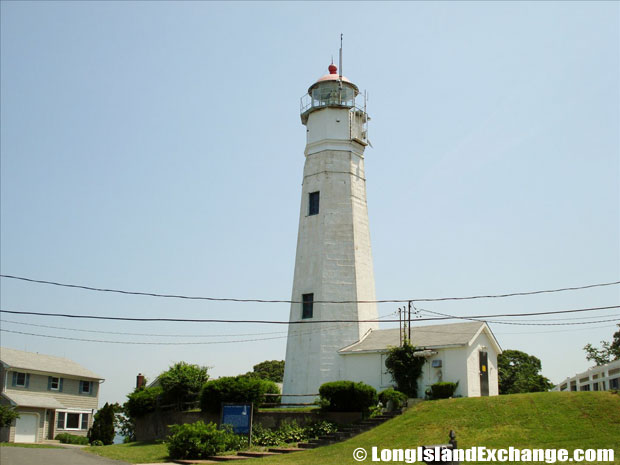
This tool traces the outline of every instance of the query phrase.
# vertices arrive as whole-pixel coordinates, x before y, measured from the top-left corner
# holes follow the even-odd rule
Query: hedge
[[[375,406],[378,401],[377,392],[373,387],[361,382],[356,383],[351,381],[337,381],[324,383],[319,389],[322,404],[326,410],[343,412],[346,411],[360,411],[365,414],[369,411],[370,407]]]
[[[220,413],[221,403],[252,403],[257,406],[264,402],[274,402],[276,398],[272,397],[265,397],[265,394],[279,394],[278,386],[274,382],[258,378],[242,375],[235,377],[225,377],[215,380],[207,382],[203,388],[200,400],[200,406],[202,411],[213,413]]]
[[[384,407],[387,407],[389,401],[392,401],[393,407],[394,409],[398,409],[404,407],[407,401],[407,395],[390,387],[387,389],[379,393],[378,397],[380,402],[382,403]]]
[[[434,384],[430,386],[431,399],[443,399],[452,397],[458,386],[458,382],[439,382]]]

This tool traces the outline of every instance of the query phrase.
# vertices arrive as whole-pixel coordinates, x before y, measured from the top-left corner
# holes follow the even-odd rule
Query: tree
[[[398,391],[405,393],[408,397],[413,398],[417,397],[417,381],[422,372],[422,368],[425,362],[425,357],[415,356],[416,347],[412,346],[408,340],[402,346],[390,348],[385,362],[386,367],[396,382]]]
[[[98,410],[94,417],[93,425],[88,432],[88,438],[91,443],[97,440],[101,441],[105,445],[109,445],[113,444],[115,434],[115,429],[118,424],[116,414],[121,411],[121,407],[118,403],[110,404],[106,403],[102,408]]]
[[[267,361],[267,360],[253,366],[253,371],[246,374],[250,376],[255,376],[259,378],[269,380],[274,382],[279,383],[283,381],[285,361],[283,360],[275,360]]]
[[[208,380],[208,367],[202,367],[195,364],[189,364],[185,362],[178,362],[172,366],[166,371],[159,376],[159,381],[163,391],[162,398],[163,404],[175,404],[179,410],[183,410],[186,403],[198,400],[202,388]]]
[[[279,390],[277,386],[274,382],[251,376],[241,375],[234,377],[224,377],[207,382],[202,390],[200,407],[203,412],[219,413],[223,402],[236,403],[252,403],[258,406],[263,403],[268,402],[274,402],[275,399],[268,400],[266,394],[279,394]]]
[[[509,394],[533,392],[542,392],[547,391],[554,386],[550,380],[539,373],[541,370],[541,361],[537,357],[517,350],[505,350],[498,358],[499,394]]]
[[[0,405],[0,427],[6,427],[11,425],[13,421],[20,416],[18,412],[13,408],[6,406]]]
[[[584,349],[586,353],[586,359],[589,361],[594,361],[597,366],[603,365],[620,359],[620,329],[613,334],[613,338],[611,343],[607,341],[601,341],[602,348],[600,350],[589,343],[584,346]],[[620,327],[620,324],[616,326]]]

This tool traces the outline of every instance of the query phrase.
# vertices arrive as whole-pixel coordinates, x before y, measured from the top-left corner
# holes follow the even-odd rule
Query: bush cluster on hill
[[[385,408],[386,407],[391,400],[393,409],[397,409],[401,408],[405,406],[407,402],[407,395],[390,387],[379,393],[378,398]]]
[[[329,411],[337,411],[341,412],[352,411],[360,411],[366,415],[372,406],[376,406],[378,399],[376,390],[372,387],[362,382],[355,383],[351,381],[336,381],[332,382],[324,383],[319,389],[322,407]]]
[[[269,429],[264,427],[259,424],[254,425],[252,429],[252,444],[259,446],[274,446],[303,441],[309,439],[332,433],[337,431],[337,426],[333,423],[326,421],[317,422],[304,427],[300,426],[294,421],[281,424],[279,428],[275,429]]]
[[[253,403],[257,406],[265,402],[274,402],[264,395],[266,394],[279,394],[278,386],[274,382],[258,378],[241,375],[242,376],[220,378],[206,383],[201,394],[200,405],[202,411],[214,413],[219,413],[222,402],[233,403]]]
[[[449,382],[439,382],[430,386],[426,394],[432,399],[446,399],[452,397],[457,388],[459,383]]]

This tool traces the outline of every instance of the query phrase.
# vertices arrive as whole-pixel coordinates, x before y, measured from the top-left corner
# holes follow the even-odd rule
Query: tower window
[[[302,319],[307,319],[313,317],[313,307],[314,293],[308,294],[302,294]]]
[[[319,206],[320,192],[319,191],[315,192],[309,193],[309,200],[308,215],[315,215],[319,213]]]

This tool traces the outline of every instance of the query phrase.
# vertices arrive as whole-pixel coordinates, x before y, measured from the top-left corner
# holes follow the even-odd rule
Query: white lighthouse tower
[[[376,301],[367,207],[364,162],[364,150],[367,145],[367,126],[366,101],[356,85],[338,73],[337,67],[333,64],[329,66],[329,73],[316,81],[302,98],[301,119],[307,130],[300,215],[292,297],[290,313],[290,322],[305,322],[289,325],[283,390],[283,394],[316,394],[322,383],[343,379],[344,373],[338,350],[357,341],[369,330],[378,328],[377,322],[343,323],[311,323],[317,320],[377,320],[376,303],[357,303],[361,301]],[[284,402],[310,402],[312,397],[285,397]]]

